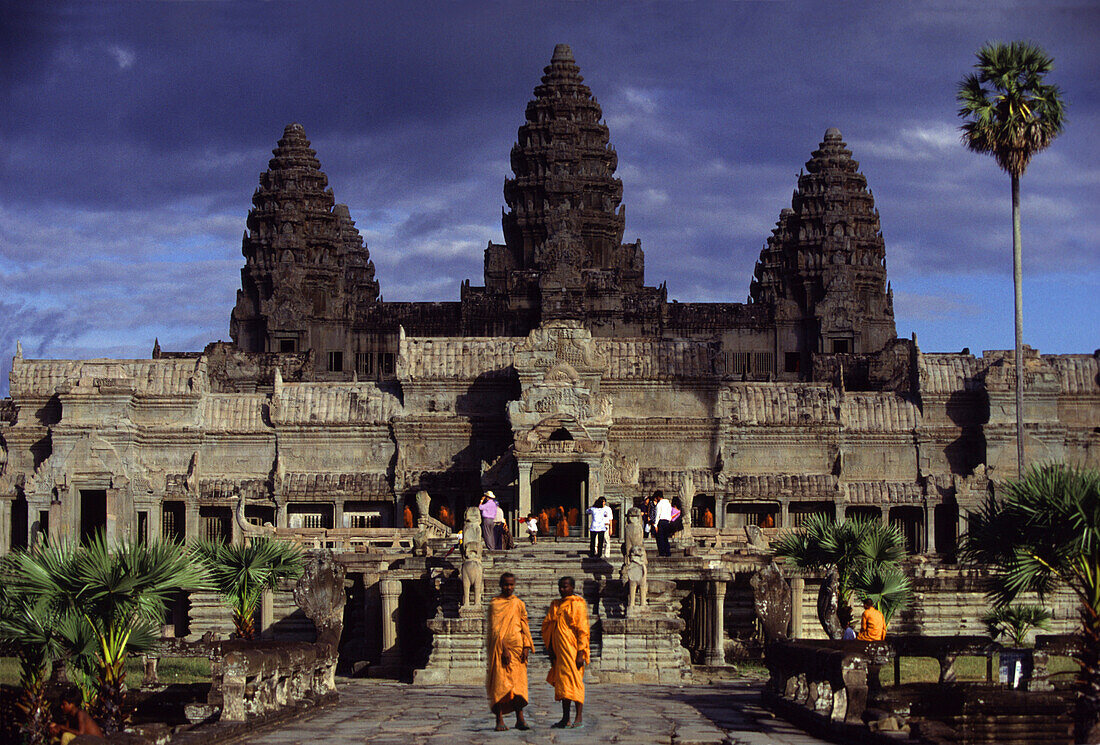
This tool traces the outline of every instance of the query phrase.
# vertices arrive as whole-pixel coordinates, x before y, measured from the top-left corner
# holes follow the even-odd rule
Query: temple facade
[[[47,535],[77,538],[103,528],[110,537],[237,536],[250,525],[334,537],[402,527],[419,491],[428,491],[432,517],[456,517],[488,487],[500,496],[511,518],[554,507],[578,512],[603,495],[618,514],[658,488],[680,499],[697,538],[796,525],[808,514],[871,515],[902,525],[912,552],[951,558],[966,513],[1015,470],[1014,364],[1010,353],[928,353],[896,334],[883,237],[871,192],[837,129],[828,129],[799,176],[792,200],[765,241],[744,303],[682,303],[669,299],[664,285],[646,285],[641,241],[623,243],[627,219],[608,127],[567,46],[559,44],[525,112],[504,186],[503,241],[485,249],[483,286],[462,283],[457,302],[385,302],[373,263],[346,206],[337,203],[302,126],[291,123],[279,140],[246,220],[240,290],[230,320],[232,343],[213,343],[200,352],[154,352],[140,360],[14,360],[9,399],[0,402],[0,552]],[[1100,467],[1100,359],[1097,354],[1055,355],[1026,354],[1027,452],[1030,462],[1060,459]]]

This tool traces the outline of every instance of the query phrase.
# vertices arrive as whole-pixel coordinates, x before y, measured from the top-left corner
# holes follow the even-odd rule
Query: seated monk
[[[488,663],[486,679],[486,688],[491,709],[496,716],[496,731],[508,730],[503,718],[506,713],[516,712],[516,729],[523,730],[529,729],[522,710],[528,703],[528,685],[527,668],[528,656],[533,649],[525,603],[514,595],[516,581],[513,573],[507,572],[500,577],[500,594],[491,601],[489,612],[489,629],[487,637],[487,651]]]
[[[886,631],[886,626],[883,614],[877,609],[874,606],[870,599],[864,599],[864,611],[861,618],[861,631],[856,635],[856,639],[866,641],[881,641],[885,639]]]

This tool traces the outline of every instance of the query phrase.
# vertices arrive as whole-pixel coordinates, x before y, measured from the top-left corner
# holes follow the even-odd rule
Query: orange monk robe
[[[551,532],[549,527],[550,521],[549,514],[544,507],[538,514],[537,520],[540,532],[544,535],[547,535]]]
[[[486,687],[491,709],[499,704],[504,703],[504,714],[526,705],[528,698],[528,686],[527,665],[520,661],[523,649],[533,650],[533,642],[530,632],[525,603],[514,595],[508,598],[497,596],[491,601],[489,611],[489,629],[487,637],[487,651],[488,663],[486,679]],[[502,654],[507,649],[510,658],[508,666],[503,664]]]
[[[714,528],[714,514],[709,508],[705,508],[703,516],[703,527],[708,528]]]
[[[554,686],[555,700],[568,700],[583,703],[585,692],[583,680],[583,669],[576,666],[577,651],[581,651],[586,665],[590,660],[588,610],[585,600],[579,595],[572,595],[562,599],[554,600],[542,624],[542,638],[546,647],[553,650],[555,657],[546,681]]]
[[[449,509],[445,505],[440,507],[438,520],[452,529],[454,527],[453,522],[453,518]]]
[[[859,640],[870,641],[881,641],[885,639],[886,631],[886,626],[883,614],[874,607],[864,609],[861,620],[861,629],[856,638]]]
[[[414,527],[414,520],[413,513],[410,507],[406,505],[403,512],[403,520],[405,528],[410,528]]]
[[[556,537],[569,537],[569,526],[566,519],[563,515],[558,521],[556,531]]]

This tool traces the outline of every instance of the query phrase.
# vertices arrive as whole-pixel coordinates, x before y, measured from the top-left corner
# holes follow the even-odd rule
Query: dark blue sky
[[[626,240],[642,239],[649,285],[665,282],[678,300],[745,301],[755,259],[781,208],[788,206],[798,173],[828,126],[838,126],[868,179],[880,211],[900,336],[915,332],[927,352],[1010,348],[1012,341],[1009,181],[990,158],[969,153],[959,144],[954,90],[986,40],[1033,39],[1055,57],[1054,81],[1070,103],[1067,130],[1024,176],[1025,341],[1045,352],[1091,352],[1100,346],[1100,216],[1098,6],[1093,2],[991,3],[807,3],[717,2],[238,3],[232,2],[0,3],[0,394],[18,338],[30,357],[147,356],[157,335],[163,348],[196,350],[227,334],[241,264],[240,241],[251,196],[285,123],[303,123],[339,202],[347,203],[368,244],[386,300],[456,300],[462,278],[480,284],[485,243],[501,240],[500,211],[509,155],[523,112],[556,43],[568,42],[607,119],[619,158],[627,216]]]

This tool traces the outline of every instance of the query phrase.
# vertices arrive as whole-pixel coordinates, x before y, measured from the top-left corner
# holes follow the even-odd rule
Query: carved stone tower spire
[[[887,286],[884,243],[877,210],[866,180],[835,127],[827,130],[822,143],[806,164],[806,172],[800,175],[791,208],[782,210],[776,226],[761,252],[750,288],[751,302],[775,303],[779,326],[786,326],[789,337],[788,349],[802,351],[806,363],[811,352],[874,352],[896,336],[891,297]]]
[[[594,326],[611,323],[622,313],[621,295],[641,290],[644,268],[640,244],[621,244],[625,223],[621,181],[613,176],[618,161],[598,103],[583,81],[569,45],[558,44],[526,111],[526,121],[518,130],[518,140],[510,153],[514,178],[505,179],[504,194],[509,210],[502,218],[505,246],[490,245],[486,253],[486,288],[490,294],[508,295],[510,308],[537,323],[539,317],[570,317],[587,319]]]
[[[241,250],[247,262],[242,271],[242,285],[231,320],[231,335],[239,347],[252,351],[302,351],[311,347],[319,327],[345,324],[354,312],[354,306],[376,302],[379,292],[372,263],[345,205],[335,205],[333,194],[301,124],[287,125],[255,193]]]

